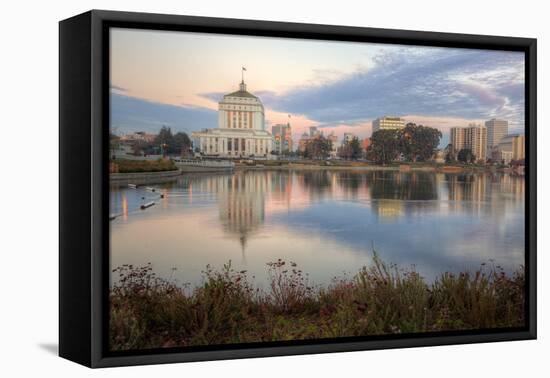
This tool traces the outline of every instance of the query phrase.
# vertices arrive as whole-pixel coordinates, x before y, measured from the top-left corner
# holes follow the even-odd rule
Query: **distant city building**
[[[330,157],[332,158],[336,158],[338,149],[341,145],[342,144],[338,141],[338,137],[333,133],[335,132],[331,132],[327,137],[327,139],[331,142],[331,146]]]
[[[309,134],[306,132],[303,133],[300,138],[298,142],[298,151],[303,152],[305,151],[307,143],[311,140],[317,138],[323,137],[324,136],[322,131],[318,130],[319,129],[315,126],[311,126],[310,128],[309,126]]]
[[[142,142],[151,143],[155,140],[156,136],[156,134],[152,134],[140,131],[139,132],[135,132],[130,134],[123,135],[120,137],[120,141],[123,142],[135,142],[137,141]]]
[[[514,134],[516,135],[507,135],[502,138],[497,146],[493,147],[492,152],[492,158],[497,161],[501,161],[508,165],[512,161],[519,161],[525,159],[525,139],[524,135]]]
[[[485,126],[487,129],[487,148],[486,150],[488,154],[493,148],[498,146],[499,143],[504,136],[508,135],[508,121],[504,120],[494,119],[485,122]]]
[[[364,138],[361,142],[361,148],[366,152],[371,143],[370,138]]]
[[[372,132],[375,132],[381,130],[397,129],[401,129],[405,127],[405,120],[399,117],[389,116],[385,116],[375,119],[372,123]]]
[[[311,137],[315,137],[323,134],[322,133],[322,132],[318,130],[319,129],[315,126],[311,126],[310,128],[309,126],[309,136]]]
[[[116,146],[116,148],[111,149],[110,154],[110,158],[114,160],[115,159],[123,159],[128,157],[129,156],[134,155],[134,151],[132,145],[128,144],[121,143]]]
[[[309,134],[305,132],[301,135],[301,136],[298,143],[298,149],[300,152],[304,152],[306,149],[307,143],[309,142],[310,138]]]
[[[513,160],[524,160],[525,158],[525,135],[516,135],[513,139],[512,148],[513,154],[512,156]]]
[[[343,144],[350,143],[355,137],[356,136],[352,133],[344,133],[343,138]]]
[[[440,164],[445,162],[445,158],[446,152],[444,149],[437,149],[434,154],[433,159],[436,163]]]
[[[279,124],[272,126],[273,146],[273,150],[281,154],[285,152],[288,152],[293,150],[292,132],[291,128],[290,123],[285,124]]]
[[[224,96],[218,107],[218,129],[208,129],[198,132],[193,132],[192,137],[198,139],[198,145],[196,145],[203,154],[208,155],[228,157],[268,156],[272,150],[272,136],[265,128],[265,121],[264,108],[260,99],[247,91],[244,80],[240,82],[239,90]]]
[[[460,150],[465,149],[469,149],[476,158],[476,160],[485,160],[487,153],[486,154],[487,138],[487,129],[480,125],[471,124],[467,127],[453,127],[450,131],[450,143],[451,143],[453,152],[457,155]]]

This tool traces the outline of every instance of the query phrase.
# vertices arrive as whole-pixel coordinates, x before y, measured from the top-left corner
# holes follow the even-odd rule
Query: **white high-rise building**
[[[486,154],[487,136],[487,129],[480,125],[471,124],[467,127],[452,127],[450,131],[450,143],[455,154],[457,154],[463,149],[469,149],[476,158],[476,160],[485,160],[487,153]]]
[[[379,130],[398,129],[403,129],[405,126],[405,120],[399,117],[389,116],[385,116],[375,119],[372,123],[372,131],[373,133]]]
[[[265,121],[264,108],[260,99],[247,91],[244,80],[240,83],[239,90],[224,96],[218,107],[218,129],[206,129],[199,132],[193,132],[192,137],[198,141],[198,147],[203,154],[212,156],[235,157],[243,157],[256,156],[265,157],[269,156],[272,150],[272,135],[265,128]]]
[[[493,148],[498,146],[499,143],[504,136],[508,135],[508,121],[504,120],[494,119],[485,122],[485,126],[487,129],[487,146],[486,150],[489,155]]]

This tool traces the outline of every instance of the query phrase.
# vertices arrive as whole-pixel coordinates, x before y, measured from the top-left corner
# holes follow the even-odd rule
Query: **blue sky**
[[[450,127],[482,122],[493,117],[509,120],[511,132],[524,132],[524,57],[522,53],[498,51],[282,39],[278,38],[224,36],[193,33],[146,31],[114,29],[111,39],[112,128],[120,133],[142,130],[154,132],[164,124],[178,131],[189,131],[216,126],[217,103],[224,94],[235,90],[240,80],[240,67],[247,66],[246,77],[249,91],[260,97],[266,108],[267,125],[286,121],[290,113],[296,139],[307,127],[315,125],[336,133],[353,132],[362,137],[370,136],[372,120],[383,115],[403,116],[407,121],[439,128],[444,134],[444,142]]]

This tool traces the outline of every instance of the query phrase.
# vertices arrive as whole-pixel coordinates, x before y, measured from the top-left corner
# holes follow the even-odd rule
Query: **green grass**
[[[160,159],[152,161],[140,160],[133,160],[117,159],[112,162],[118,165],[118,172],[123,173],[153,172],[170,171],[177,170],[177,168],[172,160],[166,159]]]
[[[229,262],[219,271],[207,266],[202,286],[191,289],[157,277],[150,266],[140,267],[125,265],[114,270],[118,278],[110,293],[110,346],[112,350],[145,349],[149,348],[288,340],[475,329],[516,327],[524,325],[524,273],[522,268],[509,277],[499,267],[483,265],[476,273],[443,273],[432,283],[427,283],[415,270],[404,270],[381,261],[375,254],[371,265],[362,268],[355,276],[336,278],[326,287],[312,285],[307,276],[293,263],[280,260],[266,264],[270,280],[267,290],[261,290],[250,283],[245,271],[234,271]]]

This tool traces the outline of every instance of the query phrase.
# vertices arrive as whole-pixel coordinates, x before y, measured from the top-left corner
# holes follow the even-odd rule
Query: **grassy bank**
[[[166,159],[162,159],[150,161],[142,160],[132,160],[118,159],[112,162],[116,165],[119,173],[128,173],[151,172],[157,172],[178,170],[173,161]]]
[[[234,271],[229,263],[218,271],[207,266],[202,286],[191,289],[157,277],[150,265],[138,268],[126,265],[113,270],[118,276],[117,284],[112,287],[110,297],[110,348],[116,350],[303,339],[310,339],[368,335],[523,326],[524,322],[524,273],[521,269],[511,276],[506,275],[499,267],[483,265],[476,273],[443,273],[432,283],[427,283],[415,270],[403,270],[383,262],[375,256],[371,265],[363,268],[353,277],[335,279],[328,287],[313,286],[308,280],[308,276],[293,263],[280,260],[267,264],[270,281],[268,290],[257,289],[247,278],[246,271]]]

